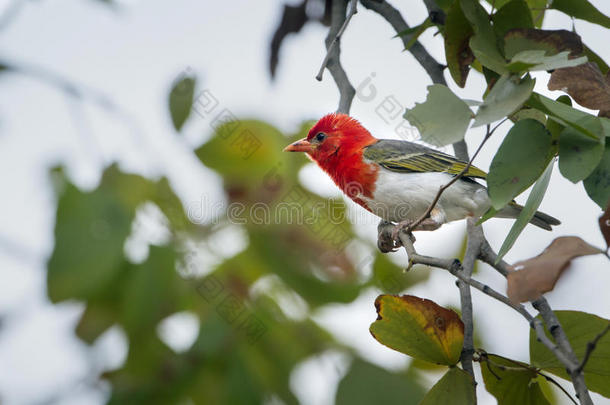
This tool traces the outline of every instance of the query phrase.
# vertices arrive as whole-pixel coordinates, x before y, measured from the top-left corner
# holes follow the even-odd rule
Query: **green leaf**
[[[526,0],[512,0],[499,8],[492,18],[494,31],[499,42],[499,47],[503,52],[504,46],[504,36],[509,30],[517,28],[533,28],[532,16]]]
[[[587,0],[580,0],[576,1],[572,0],[553,0],[551,3],[550,8],[558,10],[570,16],[600,25],[606,28],[610,28],[610,18],[602,13],[597,9]]]
[[[256,201],[270,199],[274,196],[288,179],[296,179],[296,174],[301,166],[307,162],[307,158],[301,154],[290,154],[281,152],[290,140],[274,127],[262,121],[229,119],[225,122],[216,126],[213,136],[195,151],[198,158],[208,167],[216,171],[223,178],[225,190],[232,195],[241,196],[240,200]]]
[[[368,405],[376,403],[391,405],[418,405],[424,395],[424,389],[416,383],[414,376],[403,373],[391,372],[372,364],[355,358],[348,372],[339,383],[337,390],[335,405]]]
[[[120,272],[125,264],[124,253],[124,243],[131,230],[132,223],[138,206],[147,201],[155,203],[167,217],[174,229],[181,230],[192,225],[186,216],[181,203],[169,186],[166,179],[161,179],[156,183],[137,175],[123,173],[114,165],[105,170],[99,186],[93,191],[83,192],[67,182],[59,198],[56,217],[54,250],[48,263],[47,284],[49,296],[53,302],[73,298],[84,300],[104,294],[109,285]]]
[[[131,230],[131,223],[135,215],[136,205],[128,205],[123,202],[112,184],[123,179],[117,179],[121,174],[113,167],[106,172],[99,188],[89,192],[82,192],[68,182],[59,198],[56,217],[54,250],[48,263],[47,284],[49,298],[54,302],[75,298],[86,299],[102,293],[120,270],[123,263],[123,245]],[[142,180],[133,176],[128,178],[134,188],[134,193]]]
[[[418,39],[426,30],[434,25],[428,17],[423,23],[415,27],[410,28],[401,32],[396,35],[396,37],[400,37],[410,35],[409,40],[405,46],[404,51],[408,50],[416,43]]]
[[[470,39],[469,44],[476,58],[480,61],[482,65],[500,74],[506,73],[505,60],[497,46],[496,37],[490,21],[489,15],[477,0],[459,0],[464,15],[470,22],[473,28],[475,34]]]
[[[560,101],[556,101],[534,92],[526,104],[530,107],[535,108],[545,113],[553,120],[564,126],[570,126],[591,138],[596,140],[603,136],[601,132],[594,132],[600,128],[590,122],[591,118],[597,119],[595,117],[572,107]]]
[[[543,124],[547,124],[547,119],[545,114],[540,111],[536,109],[524,107],[509,116],[512,122],[517,122],[524,119],[535,119]],[[547,126],[550,132],[553,132]],[[550,121],[553,122],[555,121]]]
[[[605,329],[610,321],[592,314],[576,311],[554,311],[577,357],[582,360],[587,350],[587,344],[595,339],[599,333]],[[584,376],[588,389],[610,398],[610,333],[606,333],[598,342],[584,368]],[[542,343],[538,342],[534,329],[530,329],[530,358],[532,364],[542,369],[565,379],[570,379],[563,364]]]
[[[428,95],[426,101],[420,104],[416,104],[414,108],[407,110],[404,116],[412,125],[416,126],[421,134],[423,140],[437,146],[442,146],[457,142],[463,138],[473,115],[467,104],[460,99],[450,90],[445,86],[436,84],[428,87]]]
[[[436,405],[440,404],[463,405],[476,405],[476,396],[473,379],[467,372],[457,367],[452,367],[431,389],[425,396],[420,405]]]
[[[169,108],[173,124],[176,130],[179,132],[182,127],[190,115],[193,103],[196,81],[195,77],[183,75],[182,73],[178,78],[169,94]]]
[[[535,80],[527,76],[522,79],[516,76],[502,75],[485,98],[483,103],[479,108],[475,117],[473,127],[484,125],[501,119],[509,115],[521,107],[522,104],[529,99],[535,84]]]
[[[571,67],[580,65],[587,62],[586,56],[570,59],[568,57],[570,51],[564,51],[552,56],[545,56],[545,50],[526,50],[518,53],[512,58],[510,63],[505,66],[510,72],[535,71],[542,70],[546,71],[553,70],[565,67]]]
[[[444,39],[445,45],[445,54],[448,67],[452,77],[459,87],[464,87],[470,69],[469,65],[474,60],[474,56],[469,46],[469,38],[473,35],[473,31],[469,22],[463,14],[459,1],[454,1],[451,6],[447,14],[445,25],[445,35]]]
[[[551,161],[542,175],[534,185],[522,210],[519,216],[511,228],[498,253],[498,257],[495,262],[499,262],[512,247],[520,234],[535,214],[543,198],[549,183],[554,162]]]
[[[487,211],[477,222],[476,225],[480,225],[485,222],[489,219],[495,217],[495,216],[499,211],[500,210],[496,210],[492,205]]]
[[[486,361],[481,361],[481,370],[487,391],[493,395],[497,400],[499,405],[550,405],[549,400],[545,397],[537,380],[538,375],[529,365],[492,354],[486,354]]]
[[[532,184],[543,172],[552,156],[551,143],[551,137],[544,125],[534,119],[524,119],[516,123],[508,133],[493,159],[487,179],[489,193],[493,207],[499,210]]]
[[[585,135],[571,127],[567,127],[560,133],[559,144],[559,168],[562,175],[569,180],[575,183],[584,179],[591,174],[602,158],[604,152],[605,140],[604,135],[598,139],[593,139]],[[597,128],[591,132],[601,132],[602,130],[599,119],[593,117],[578,121],[581,125],[590,128],[597,125]]]
[[[459,361],[463,340],[463,324],[459,317],[454,311],[441,307],[429,300],[411,296],[380,295],[375,302],[378,318],[370,327],[371,334],[381,343],[393,349],[418,359],[440,364],[455,365]]]
[[[373,266],[373,271],[371,284],[384,293],[397,294],[403,291],[407,288],[428,279],[430,274],[430,271],[413,271],[405,272],[404,268],[393,263],[386,254],[377,253]]]
[[[603,155],[600,162],[594,170],[583,182],[586,191],[590,198],[598,204],[604,210],[609,200],[610,202],[610,144],[606,143]]]

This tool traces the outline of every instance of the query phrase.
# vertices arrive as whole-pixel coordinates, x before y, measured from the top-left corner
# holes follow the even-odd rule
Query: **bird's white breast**
[[[417,173],[398,173],[382,168],[379,171],[373,198],[361,197],[367,204],[373,213],[386,220],[396,222],[409,219],[414,220],[418,218],[426,211],[438,192],[440,187],[448,183],[454,177],[450,174],[439,172]],[[464,218],[470,215],[480,216],[490,207],[490,203],[486,188],[478,183],[459,180],[445,190],[437,204],[432,216],[437,223],[444,223]]]

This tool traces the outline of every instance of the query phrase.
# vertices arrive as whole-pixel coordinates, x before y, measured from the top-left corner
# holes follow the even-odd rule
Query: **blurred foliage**
[[[129,344],[126,362],[117,369],[105,371],[101,377],[112,384],[110,404],[194,402],[204,404],[259,404],[274,396],[286,403],[298,403],[290,387],[290,373],[300,362],[334,348],[354,358],[336,399],[342,403],[359,396],[363,380],[379,381],[378,391],[392,404],[422,397],[423,389],[412,373],[387,371],[365,362],[310,319],[310,312],[323,305],[352,302],[367,287],[397,293],[428,278],[428,270],[413,270],[408,273],[376,251],[357,264],[345,252],[345,246],[356,238],[346,216],[346,206],[342,199],[324,199],[301,186],[296,177],[306,158],[282,153],[283,146],[304,135],[311,123],[306,123],[294,134],[286,136],[270,125],[253,119],[221,124],[210,139],[194,152],[199,159],[221,176],[229,205],[240,209],[227,209],[209,223],[191,223],[167,179],[152,180],[122,171],[116,164],[107,168],[95,190],[82,191],[72,184],[61,169],[54,169],[52,175],[58,198],[54,249],[48,264],[48,295],[54,303],[76,299],[87,305],[76,327],[76,334],[88,344],[94,344],[105,331],[116,325],[125,331]],[[192,254],[210,238],[230,227],[239,227],[247,233],[247,247],[210,268],[200,268]],[[137,236],[137,219],[151,203],[164,215],[156,219],[167,231],[170,240],[160,245],[145,241],[150,246],[146,259],[134,263],[126,241]],[[156,333],[160,322],[180,311],[189,311],[199,318],[199,336],[185,351],[175,351]],[[305,317],[291,318],[277,297],[298,296],[306,303]],[[252,286],[273,276],[279,281],[273,288],[252,290]]]

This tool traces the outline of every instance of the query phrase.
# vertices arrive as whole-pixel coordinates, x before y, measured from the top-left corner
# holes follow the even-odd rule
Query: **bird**
[[[400,230],[411,225],[426,213],[440,189],[469,166],[459,179],[444,190],[430,214],[414,230],[434,231],[446,223],[470,217],[480,217],[488,211],[492,205],[487,188],[476,180],[485,180],[487,174],[482,170],[450,155],[423,145],[403,140],[379,139],[375,137],[355,119],[348,115],[339,113],[331,113],[323,117],[311,128],[306,137],[288,145],[284,150],[288,152],[303,152],[324,171],[349,198],[362,207],[385,221],[397,224],[391,236],[398,244],[397,235]],[[559,225],[560,221],[546,213],[536,212],[529,223],[546,230],[552,230],[552,225]],[[517,218],[524,207],[512,201],[496,213],[495,217],[508,218]]]

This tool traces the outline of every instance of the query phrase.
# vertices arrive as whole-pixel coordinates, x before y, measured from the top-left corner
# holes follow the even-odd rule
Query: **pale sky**
[[[317,118],[336,109],[339,95],[328,71],[321,83],[314,79],[324,55],[325,27],[312,22],[298,35],[285,39],[275,82],[270,81],[267,71],[268,45],[282,8],[281,1],[120,1],[116,11],[96,1],[75,0],[25,2],[16,19],[0,33],[0,59],[33,69],[44,68],[72,81],[93,94],[103,94],[119,107],[114,113],[87,99],[77,102],[54,87],[26,75],[0,74],[0,258],[0,403],[5,404],[36,404],[59,394],[58,404],[102,404],[106,389],[90,390],[79,384],[96,372],[87,367],[117,367],[125,356],[125,339],[118,330],[110,331],[91,349],[74,337],[73,328],[84,306],[77,303],[50,304],[46,298],[45,263],[52,250],[55,203],[47,169],[59,163],[66,165],[71,178],[81,187],[95,187],[103,164],[118,159],[124,169],[151,175],[167,174],[187,206],[222,200],[219,177],[199,163],[189,151],[210,136],[209,121],[196,116],[185,125],[183,137],[175,135],[167,110],[167,96],[172,80],[187,67],[197,74],[200,88],[210,90],[224,107],[240,118],[253,117],[262,119],[289,133],[305,119]],[[384,119],[375,112],[381,102],[391,96],[405,108],[425,100],[429,78],[396,38],[390,26],[377,15],[361,7],[342,39],[342,62],[355,87],[369,77],[378,94],[371,102],[355,98],[351,113],[378,138],[392,138],[401,118]],[[528,226],[506,258],[510,262],[537,255],[558,235],[576,235],[599,247],[604,244],[596,222],[601,210],[586,196],[582,184],[574,185],[561,176],[556,167],[541,209],[563,221],[552,233]],[[371,361],[390,368],[404,366],[408,358],[373,341],[367,329],[375,316],[373,302],[377,292],[370,290],[350,305],[332,306],[316,313],[315,319]],[[610,318],[610,297],[604,290],[610,283],[607,260],[598,255],[578,259],[547,297],[554,309],[576,309]],[[517,313],[474,291],[475,318],[489,352],[528,361],[528,325]],[[305,405],[331,404],[338,375],[346,367],[340,355],[331,353],[306,363],[293,374],[294,390]],[[417,246],[421,253],[452,256],[461,243],[465,225],[462,220],[432,233],[418,234]],[[433,268],[430,280],[408,292],[447,305],[460,306],[452,275]],[[610,62],[607,29],[577,20],[576,30],[593,50]],[[306,167],[301,176],[306,186],[323,195],[338,195],[338,189],[313,165]],[[422,1],[394,1],[410,24],[419,24],[427,16]],[[187,341],[196,329],[187,316],[167,325],[168,340]],[[507,220],[489,220],[484,227],[491,244],[498,250],[512,223]],[[486,171],[508,125],[504,125],[487,144],[475,164]],[[464,98],[480,99],[485,82],[473,71],[465,89],[451,88]],[[433,56],[444,61],[441,39],[428,30],[421,39]],[[374,218],[360,213],[359,235],[372,241],[376,238]],[[557,12],[549,11],[543,28],[571,28],[572,21]],[[505,281],[484,267],[477,279],[505,292]],[[536,91],[556,97],[561,93],[546,91],[547,73],[538,73]],[[481,128],[467,132],[471,152],[482,138]],[[478,390],[482,404],[496,403],[480,384]],[[606,0],[590,1],[609,16],[610,3]],[[396,262],[407,263],[402,251],[393,255]],[[13,1],[0,0],[0,14]],[[610,400],[595,396],[596,404],[610,404]]]

